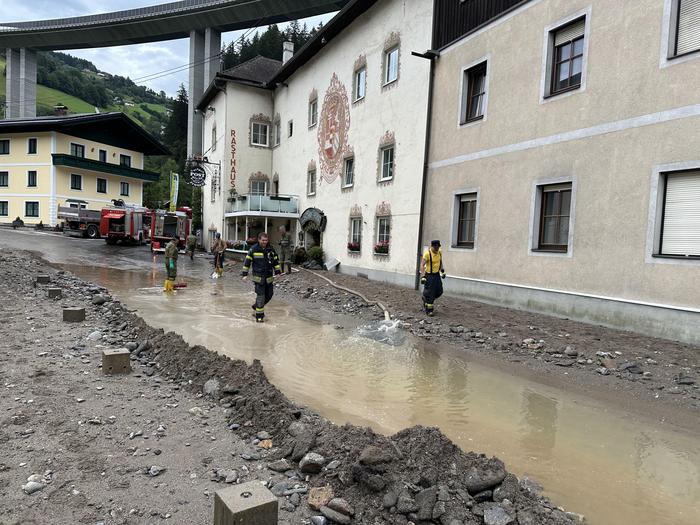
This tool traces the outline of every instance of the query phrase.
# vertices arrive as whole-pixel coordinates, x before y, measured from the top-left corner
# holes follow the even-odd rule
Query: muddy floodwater
[[[261,360],[271,381],[296,403],[307,405],[337,423],[350,422],[368,426],[387,434],[415,424],[436,426],[463,448],[501,457],[513,473],[540,481],[553,500],[568,510],[584,514],[591,525],[697,525],[700,521],[700,440],[697,435],[651,420],[642,419],[584,396],[577,395],[470,361],[456,349],[438,346],[405,337],[401,344],[391,346],[360,335],[359,331],[341,330],[305,319],[277,300],[267,309],[268,323],[256,326],[251,315],[252,291],[229,274],[219,280],[208,279],[209,262],[182,260],[180,266],[189,286],[172,297],[162,294],[161,259],[115,251],[96,254],[83,251],[86,241],[75,241],[73,251],[58,247],[47,255],[47,259],[104,286],[151,325],[180,333],[190,344],[200,344],[234,358]]]

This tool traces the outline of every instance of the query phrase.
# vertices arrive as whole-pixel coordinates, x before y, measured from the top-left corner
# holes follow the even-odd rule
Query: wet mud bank
[[[324,272],[334,283],[360,292],[371,301],[380,300],[387,306],[393,318],[401,320],[405,329],[424,341],[448,345],[492,364],[509,363],[533,372],[539,377],[549,377],[559,387],[568,385],[628,409],[633,409],[665,420],[672,415],[674,423],[683,426],[689,415],[695,422],[700,411],[700,346],[670,341],[549,316],[474,302],[455,297],[444,296],[437,301],[435,317],[429,318],[422,312],[419,292],[383,283],[380,287],[374,282],[348,275]],[[277,285],[277,294],[308,316],[328,323],[335,315],[339,319],[354,319],[356,323],[369,322],[383,318],[381,310],[375,306],[368,306],[360,298],[337,289],[309,272],[301,271]]]
[[[307,409],[295,405],[269,382],[258,360],[249,365],[186,343],[178,334],[152,328],[99,287],[52,268],[26,254],[5,252],[0,258],[3,269],[2,293],[17,299],[3,310],[0,380],[8,393],[2,400],[0,440],[4,452],[0,470],[0,523],[34,523],[51,514],[53,523],[150,523],[166,519],[173,523],[211,523],[212,492],[228,484],[259,479],[279,498],[281,523],[341,523],[386,524],[431,523],[446,525],[570,524],[582,521],[541,496],[536,483],[510,475],[500,460],[460,449],[435,428],[414,427],[387,437],[353,425],[338,426]],[[103,376],[98,366],[101,348],[129,348],[133,370],[130,376]],[[59,321],[63,306],[85,307],[87,322],[69,325]],[[61,299],[47,299],[46,285],[62,289]],[[36,273],[50,274],[51,284],[34,286]],[[28,477],[42,487],[29,495]]]

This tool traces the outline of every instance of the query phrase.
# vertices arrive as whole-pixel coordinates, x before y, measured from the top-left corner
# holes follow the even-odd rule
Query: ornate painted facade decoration
[[[349,216],[352,218],[356,218],[360,217],[361,218],[363,214],[361,206],[360,206],[356,204],[350,208],[350,211]]]
[[[269,179],[268,175],[258,171],[259,172],[251,173],[251,174],[249,178],[250,181],[268,181],[269,183]]]
[[[317,99],[318,97],[318,93],[316,89],[317,88],[313,88],[310,93],[309,96],[309,102],[310,102]]]
[[[349,102],[345,86],[339,80],[334,72],[329,87],[325,95],[319,121],[317,134],[320,164],[320,178],[331,184],[341,173],[348,146],[348,135],[350,124]]]
[[[385,147],[391,145],[395,143],[395,135],[393,131],[391,131],[387,130],[382,136],[380,139],[380,147]]]
[[[383,201],[377,205],[375,215],[378,217],[386,217],[391,216],[391,208],[390,204],[385,201]]]

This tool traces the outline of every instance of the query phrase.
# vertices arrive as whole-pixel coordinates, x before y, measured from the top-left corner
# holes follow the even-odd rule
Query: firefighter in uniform
[[[280,249],[280,259],[281,267],[287,274],[291,273],[291,250],[292,244],[291,237],[287,231],[285,226],[281,226],[279,229],[281,236],[279,243]]]
[[[433,240],[430,247],[425,253],[422,258],[420,272],[422,275],[420,283],[424,285],[423,296],[423,302],[425,311],[428,316],[434,316],[434,301],[441,296],[443,292],[442,280],[446,277],[445,271],[442,262],[441,244],[439,240]]]
[[[216,238],[213,244],[211,249],[214,256],[215,273],[220,277],[223,273],[224,256],[226,248],[226,242],[221,239],[221,234],[216,232]]]
[[[253,281],[255,285],[256,301],[252,307],[255,311],[256,322],[260,323],[264,322],[264,307],[271,299],[273,295],[273,283],[274,275],[279,275],[281,271],[279,260],[275,251],[269,244],[269,239],[267,233],[261,233],[256,244],[250,249],[246,257],[241,275],[246,282],[247,278],[252,265]]]
[[[164,255],[164,259],[167,276],[164,285],[164,292],[171,292],[175,290],[174,286],[177,273],[177,262],[179,247],[178,248],[179,240],[177,237],[173,237],[169,243],[166,246]]]
[[[197,236],[191,231],[186,240],[187,252],[191,260],[193,260],[194,254],[196,249],[197,241]]]

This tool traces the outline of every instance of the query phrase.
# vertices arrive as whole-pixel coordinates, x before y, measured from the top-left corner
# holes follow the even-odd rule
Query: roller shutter
[[[581,19],[565,27],[556,31],[554,39],[555,47],[565,43],[570,42],[584,35],[585,29],[585,19]],[[695,0],[696,1],[700,6],[700,0]]]
[[[700,256],[700,171],[688,172],[668,175],[666,181],[666,188],[661,253],[665,255],[692,256]]]
[[[676,54],[680,55],[694,51],[700,50],[700,0],[680,0],[678,19],[678,26]]]

